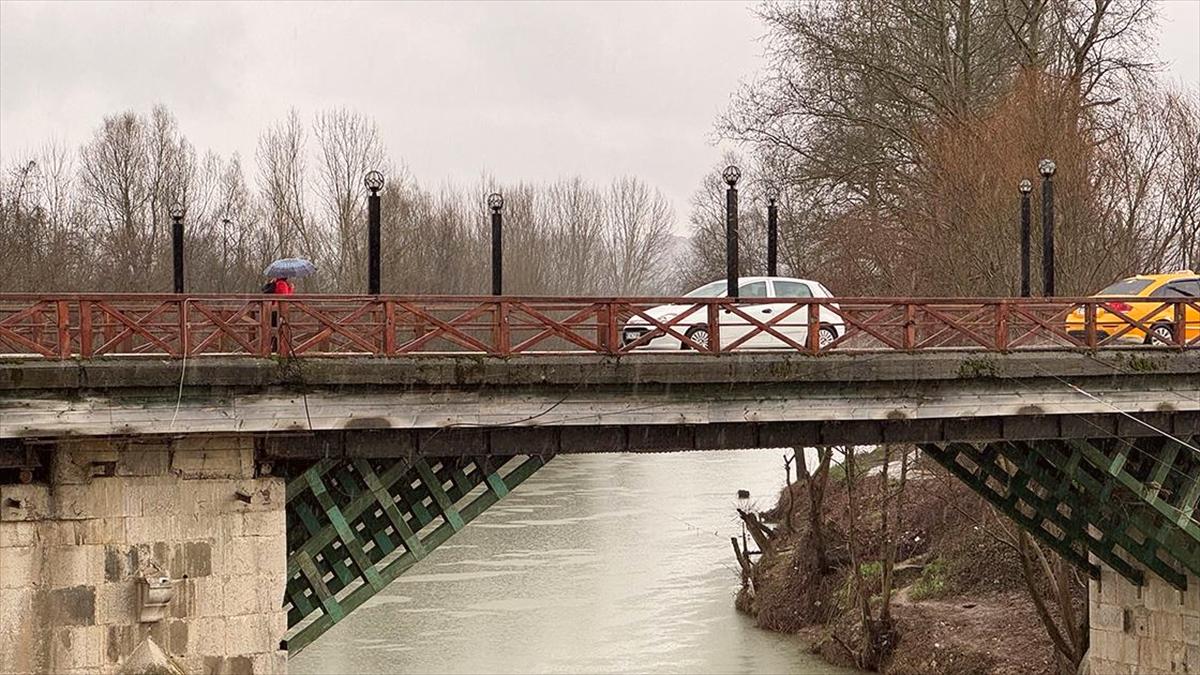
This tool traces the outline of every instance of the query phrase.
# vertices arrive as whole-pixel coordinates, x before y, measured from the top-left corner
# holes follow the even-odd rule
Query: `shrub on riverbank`
[[[988,504],[932,463],[916,459],[906,481],[904,498],[891,506],[891,538],[896,543],[891,611],[896,637],[879,669],[886,673],[1056,673],[1054,648],[1035,610],[1022,576],[1020,558],[1009,545],[996,536],[998,524]],[[874,613],[884,601],[877,591],[886,553],[882,510],[888,494],[881,473],[864,470],[854,483],[858,520],[850,528],[850,503],[844,472],[832,472],[824,501],[825,542],[831,568],[823,573],[816,563],[815,550],[807,529],[809,503],[807,482],[797,482],[784,489],[775,508],[761,515],[776,526],[771,546],[754,567],[750,587],[738,594],[738,608],[756,617],[759,627],[808,636],[815,651],[836,664],[855,665],[862,636],[861,607],[856,604],[855,584],[860,576],[869,592],[868,605]],[[860,575],[854,575],[847,533],[853,530]]]

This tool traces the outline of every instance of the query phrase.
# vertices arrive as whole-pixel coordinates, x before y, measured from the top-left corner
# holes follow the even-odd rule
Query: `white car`
[[[755,320],[766,324],[795,305],[795,300],[833,297],[826,287],[816,281],[782,277],[741,277],[739,281],[739,300],[778,298],[779,302],[738,302],[737,308]],[[707,347],[709,339],[707,308],[701,306],[670,328],[700,345]],[[719,310],[720,343],[723,349],[758,327],[725,307]],[[800,345],[808,345],[808,308],[801,307],[770,327]],[[819,306],[819,346],[825,347],[846,333],[846,328],[840,316],[833,309],[837,304]],[[622,345],[631,344],[653,330],[663,332],[643,317],[635,315],[627,321],[622,330]],[[759,349],[795,348],[764,329],[740,344],[736,348]],[[644,314],[664,324],[696,306],[689,304],[673,304],[658,306],[645,310]],[[727,280],[718,280],[686,293],[685,298],[722,298],[727,296]],[[685,349],[691,347],[670,334],[661,334],[634,348],[667,349]]]

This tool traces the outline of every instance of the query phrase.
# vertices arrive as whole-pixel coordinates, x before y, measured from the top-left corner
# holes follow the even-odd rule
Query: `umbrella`
[[[314,274],[316,270],[315,266],[308,260],[301,258],[283,258],[275,261],[269,265],[264,272],[264,275],[271,278],[302,278]]]

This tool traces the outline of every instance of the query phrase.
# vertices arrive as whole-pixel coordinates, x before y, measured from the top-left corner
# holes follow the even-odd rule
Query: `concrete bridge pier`
[[[1178,590],[1158,576],[1143,568],[1146,584],[1138,585],[1126,579],[1106,565],[1101,565],[1101,578],[1089,582],[1090,647],[1085,662],[1091,675],[1143,675],[1200,673],[1200,577],[1187,575],[1187,591]]]
[[[278,650],[288,624],[282,603],[286,572],[285,496],[283,479],[260,475],[251,438],[230,436],[143,442],[93,440],[64,442],[48,447],[49,468],[28,484],[0,483],[0,673],[103,673],[146,672],[149,663],[169,663],[188,673],[281,673],[286,671],[286,652]]]

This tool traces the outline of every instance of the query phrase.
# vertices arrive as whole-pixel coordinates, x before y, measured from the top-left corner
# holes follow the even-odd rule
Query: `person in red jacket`
[[[264,287],[264,292],[268,294],[287,295],[294,294],[295,290],[294,285],[290,283],[286,277],[279,277],[268,282]]]
[[[295,291],[293,284],[290,283],[286,277],[278,277],[265,284],[263,289],[264,293],[278,295],[292,295]],[[271,342],[272,344],[271,349],[272,353],[277,353],[279,342],[277,332],[279,316],[278,309],[274,307],[274,303],[272,303],[271,316],[271,323],[272,331]]]

